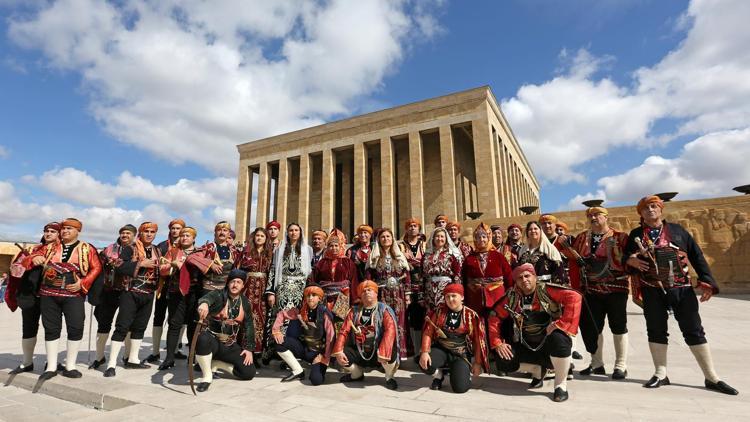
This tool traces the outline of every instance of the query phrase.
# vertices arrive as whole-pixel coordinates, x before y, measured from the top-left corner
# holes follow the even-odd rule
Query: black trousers
[[[688,287],[668,289],[665,294],[658,288],[643,286],[642,290],[644,315],[646,322],[648,341],[655,343],[668,344],[668,310],[671,309],[686,342],[689,346],[707,343],[699,312],[698,300],[692,288]]]
[[[130,291],[125,291],[120,295],[119,310],[115,325],[115,330],[112,336],[112,341],[117,341],[122,342],[130,331],[132,340],[142,340],[150,318],[153,304],[154,294],[143,294]]]
[[[123,291],[116,291],[112,290],[102,292],[100,304],[94,308],[94,316],[97,321],[97,333],[108,334],[111,330],[115,315],[119,306],[120,297]]]
[[[321,385],[325,380],[325,374],[327,370],[327,365],[320,363],[312,364],[313,361],[320,353],[307,347],[299,338],[302,332],[300,324],[298,320],[290,321],[283,344],[276,344],[275,349],[278,353],[282,353],[286,351],[291,351],[295,357],[311,364],[309,379],[312,385]]]
[[[163,326],[167,313],[168,307],[168,298],[169,294],[165,289],[159,298],[154,300],[154,311],[153,326],[158,327]]]
[[[185,297],[179,292],[170,292],[168,298],[168,311],[169,315],[167,336],[166,357],[167,360],[174,359],[175,352],[180,339],[180,332],[183,324],[188,324],[187,332],[188,340],[191,344],[195,329],[197,316],[197,304],[198,296],[196,290],[190,290]]]
[[[586,293],[582,307],[580,322],[581,333],[586,349],[590,353],[596,353],[598,346],[598,337],[603,331],[605,319],[606,318],[612,334],[619,335],[627,333],[627,315],[626,308],[629,294],[626,292],[619,292],[615,293],[602,294],[594,293]]]
[[[256,375],[256,369],[253,364],[245,365],[243,356],[241,355],[242,349],[237,343],[227,346],[219,341],[210,331],[203,331],[197,339],[195,355],[204,355],[213,354],[211,359],[224,361],[234,366],[233,373],[237,378],[244,380],[251,380]]]
[[[505,373],[509,373],[517,371],[521,363],[526,363],[540,365],[544,368],[552,368],[550,357],[556,357],[563,358],[571,356],[572,348],[572,338],[560,330],[554,330],[546,339],[545,343],[539,350],[535,352],[520,343],[512,343],[513,358],[509,360],[505,359],[498,355],[496,357],[496,365],[498,372]]]
[[[365,368],[374,368],[380,366],[380,362],[378,360],[377,350],[375,350],[372,357],[366,360],[359,352],[356,346],[349,340],[344,348],[344,353],[351,365],[353,363]],[[397,346],[398,338],[395,338],[389,363],[395,362],[397,358]]]
[[[67,334],[69,340],[77,341],[82,339],[85,319],[85,312],[84,299],[82,296],[66,297],[42,296],[40,299],[40,305],[42,321],[45,331],[45,341],[53,341],[59,339],[61,332],[63,315],[65,319]]]
[[[430,353],[431,363],[427,369],[422,369],[425,374],[431,375],[437,370],[447,367],[450,375],[449,378],[452,390],[456,393],[463,393],[469,390],[471,386],[471,366],[465,359],[450,352],[438,344],[433,344]]]
[[[22,320],[22,339],[34,338],[37,337],[41,315],[41,306],[39,297],[35,297],[33,306],[25,308],[21,308]]]

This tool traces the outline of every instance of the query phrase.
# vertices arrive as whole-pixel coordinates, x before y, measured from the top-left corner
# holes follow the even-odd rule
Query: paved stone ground
[[[569,380],[570,401],[560,404],[551,401],[552,380],[542,390],[526,390],[527,378],[483,375],[474,382],[474,388],[463,395],[452,394],[447,382],[443,391],[429,391],[430,378],[413,370],[415,366],[407,362],[397,374],[400,390],[395,392],[383,388],[383,374],[374,370],[363,384],[350,386],[338,383],[339,372],[330,370],[325,385],[314,387],[298,382],[280,384],[281,370],[263,367],[254,380],[246,382],[224,379],[215,380],[209,391],[194,398],[189,388],[184,360],[171,372],[117,368],[117,378],[105,379],[100,371],[86,370],[87,330],[78,362],[84,378],[71,380],[59,376],[41,385],[36,381],[44,362],[43,340],[37,346],[35,359],[36,373],[10,377],[7,372],[20,361],[20,312],[10,313],[5,305],[0,308],[0,379],[0,419],[18,421],[25,412],[36,415],[35,420],[75,418],[79,420],[176,420],[188,418],[236,418],[238,414],[256,420],[274,420],[348,421],[361,417],[371,420],[427,421],[440,420],[590,420],[608,418],[619,420],[679,419],[684,420],[746,420],[750,407],[750,369],[744,362],[750,349],[750,296],[716,297],[702,307],[702,315],[719,374],[742,393],[738,396],[725,396],[705,389],[701,372],[680,335],[675,321],[671,320],[672,341],[669,354],[669,375],[674,385],[654,390],[643,389],[640,385],[653,374],[646,340],[644,320],[639,308],[630,305],[630,338],[629,379],[617,382],[602,376]],[[608,372],[612,371],[613,351],[610,333],[605,329],[605,357]],[[151,349],[147,336],[140,357],[145,358]],[[577,370],[587,366],[585,359],[576,362]],[[64,345],[59,358],[64,360]],[[578,351],[584,349],[578,339]]]

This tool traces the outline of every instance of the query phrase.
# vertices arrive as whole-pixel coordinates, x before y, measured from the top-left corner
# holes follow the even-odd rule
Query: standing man
[[[127,280],[126,289],[120,296],[119,310],[115,324],[115,330],[111,338],[110,356],[107,368],[104,373],[104,377],[114,377],[116,373],[115,369],[118,355],[123,346],[126,335],[130,332],[130,352],[127,360],[124,364],[125,369],[144,369],[150,366],[139,361],[139,354],[140,346],[152,312],[154,296],[159,279],[159,270],[160,254],[158,248],[153,244],[158,228],[157,223],[143,222],[138,229],[138,237],[133,245],[123,246],[120,255],[121,264],[115,269],[116,273],[122,276]]]
[[[369,279],[357,285],[358,295],[361,302],[351,308],[337,337],[332,354],[336,358],[339,365],[347,373],[339,380],[345,383],[362,381],[364,377],[363,368],[383,367],[386,381],[385,386],[391,390],[396,390],[398,385],[394,377],[399,365],[399,351],[396,327],[396,317],[392,309],[384,303],[378,301],[378,285]]]
[[[591,355],[591,364],[579,374],[586,376],[592,373],[601,375],[606,374],[603,359],[603,331],[605,317],[614,338],[615,364],[611,379],[624,379],[627,375],[627,357],[628,345],[627,314],[626,310],[629,293],[629,277],[625,272],[622,261],[623,253],[628,238],[627,234],[614,230],[608,226],[608,211],[602,207],[591,207],[585,213],[590,222],[590,229],[579,234],[575,239],[573,246],[582,259],[585,275],[580,277],[581,286],[572,285],[584,295],[585,306],[580,321],[581,334],[587,350]]]
[[[503,231],[502,226],[498,225],[491,225],[490,228],[492,232],[492,242],[493,246],[496,250],[501,251],[503,244]]]
[[[704,374],[706,388],[735,396],[739,392],[720,379],[714,370],[713,361],[699,314],[699,307],[690,277],[688,264],[692,265],[697,275],[697,285],[702,291],[700,302],[708,301],[719,289],[701,250],[691,235],[679,225],[662,220],[664,203],[658,196],[646,196],[637,203],[637,210],[641,218],[641,225],[630,232],[623,259],[634,272],[634,297],[642,296],[642,300],[650,350],[655,369],[654,376],[643,385],[648,389],[670,384],[667,374],[668,315],[673,312],[685,340]]]
[[[515,223],[508,225],[508,235],[502,249],[503,254],[512,267],[516,266],[517,261],[521,250],[524,245],[522,241],[522,233],[523,231],[521,226]]]
[[[39,290],[39,278],[40,268],[36,270],[34,281],[31,277],[32,271],[26,271],[23,262],[28,256],[42,250],[45,246],[59,242],[61,226],[59,222],[51,222],[44,226],[41,244],[36,246],[30,251],[22,250],[11,265],[11,273],[5,295],[6,303],[11,311],[15,311],[16,307],[20,307],[22,316],[22,341],[23,361],[18,367],[10,371],[11,375],[34,370],[33,359],[37,338],[41,313]]]
[[[447,216],[445,215],[440,214],[435,217],[434,222],[435,228],[446,228],[448,221],[449,221]]]
[[[281,225],[278,221],[273,220],[266,224],[265,228],[268,236],[268,242],[274,252],[278,247],[281,242],[280,233]]]
[[[462,276],[466,291],[465,302],[467,306],[479,314],[482,318],[486,318],[494,305],[512,285],[511,268],[503,255],[492,247],[490,228],[481,221],[474,232],[474,252],[466,258],[462,268]]]
[[[346,252],[346,256],[353,261],[357,269],[359,280],[366,280],[366,269],[371,249],[371,241],[373,230],[370,226],[363,224],[358,227],[356,232],[358,236],[353,240],[353,244]]]
[[[159,362],[160,358],[160,345],[163,332],[163,327],[168,308],[168,290],[162,289],[157,292],[155,299],[153,324],[152,327],[152,353],[147,357],[146,362],[153,363]],[[168,226],[169,230],[168,238],[157,245],[161,257],[165,256],[171,247],[179,247],[180,232],[185,226],[184,220],[178,218],[171,221]]]
[[[311,241],[311,246],[313,250],[312,260],[311,267],[314,268],[319,261],[323,258],[326,248],[326,240],[328,236],[324,231],[320,230],[316,230],[312,232]]]
[[[454,245],[460,250],[462,255],[464,259],[470,255],[473,251],[472,246],[465,242],[460,238],[461,226],[459,222],[455,221],[450,221],[446,226],[449,236]]]
[[[123,247],[132,247],[137,231],[134,225],[128,224],[120,228],[118,240],[105,248],[99,255],[102,267],[104,282],[101,301],[95,308],[94,315],[97,321],[96,349],[94,362],[90,364],[89,369],[98,369],[105,361],[105,348],[115,315],[119,307],[120,297],[123,291],[127,289],[128,278],[120,274],[115,270],[122,264],[121,255]],[[126,356],[130,346],[125,344]]]
[[[214,241],[207,244],[188,256],[185,262],[190,272],[194,267],[200,275],[202,286],[202,292],[199,297],[204,295],[211,291],[217,290],[222,291],[226,285],[228,273],[232,270],[240,252],[236,248],[230,240],[230,235],[231,227],[227,221],[221,221],[215,225],[214,234]]]
[[[421,233],[422,226],[420,220],[416,218],[410,218],[404,223],[405,233],[399,245],[406,258],[410,268],[411,286],[411,295],[406,295],[407,307],[406,311],[412,348],[413,352],[417,352],[421,344],[422,328],[426,311],[422,297],[423,292],[422,273],[422,260],[425,250],[426,239],[425,235]]]
[[[47,367],[40,377],[41,380],[47,380],[57,375],[57,365],[58,343],[61,332],[63,315],[65,319],[68,340],[65,368],[61,375],[70,378],[79,378],[83,375],[75,367],[78,352],[83,333],[85,314],[84,298],[101,270],[97,250],[91,244],[79,240],[78,237],[83,224],[75,218],[67,218],[61,223],[60,242],[51,243],[33,253],[24,260],[24,266],[27,270],[36,267],[42,267],[42,279],[40,291],[40,304],[42,320],[45,331],[45,345],[47,356]]]

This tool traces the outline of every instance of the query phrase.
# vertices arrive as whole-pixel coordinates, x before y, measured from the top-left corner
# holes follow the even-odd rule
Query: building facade
[[[236,232],[239,240],[244,240],[250,230],[271,220],[277,220],[284,226],[291,222],[299,222],[308,234],[315,229],[329,230],[337,226],[350,236],[358,224],[366,223],[374,227],[389,227],[401,234],[401,223],[412,216],[430,224],[438,213],[462,222],[471,211],[481,213],[483,218],[499,218],[521,215],[520,206],[539,206],[539,185],[532,170],[489,87],[485,86],[453,94],[379,111],[239,145],[240,160],[237,191]]]

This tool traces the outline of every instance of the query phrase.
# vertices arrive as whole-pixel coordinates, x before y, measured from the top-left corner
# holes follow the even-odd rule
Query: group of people
[[[308,379],[312,385],[321,385],[333,359],[343,373],[341,383],[362,382],[368,369],[383,367],[386,388],[398,389],[395,374],[403,360],[410,358],[433,379],[430,388],[440,390],[447,375],[453,392],[464,393],[482,372],[499,375],[521,371],[531,374],[530,388],[542,388],[546,376],[554,374],[553,400],[568,400],[567,382],[572,372],[573,339],[580,329],[591,362],[579,375],[606,375],[602,333],[606,319],[614,339],[615,360],[611,375],[614,380],[627,378],[628,331],[626,306],[629,296],[643,308],[655,374],[643,386],[651,389],[667,385],[667,319],[673,314],[704,375],[706,388],[728,394],[738,393],[715,374],[693,287],[701,288],[700,302],[708,300],[719,290],[699,246],[682,226],[662,220],[663,201],[650,195],[636,204],[642,223],[628,235],[608,225],[608,210],[596,206],[585,211],[591,227],[576,236],[569,236],[567,226],[548,213],[522,227],[514,223],[506,228],[479,223],[472,233],[473,245],[461,240],[461,225],[440,214],[435,218],[433,231],[426,237],[419,219],[407,219],[401,240],[389,229],[359,225],[350,248],[342,230],[312,231],[310,247],[300,224],[289,223],[284,233],[276,220],[251,231],[245,244],[236,244],[228,222],[215,225],[213,242],[195,246],[197,231],[178,218],[169,223],[168,239],[156,245],[157,223],[123,226],[116,241],[101,251],[78,238],[84,224],[73,218],[47,224],[39,247],[20,253],[11,266],[11,279],[6,296],[12,309],[19,306],[23,315],[23,360],[14,373],[31,371],[40,317],[44,328],[47,363],[41,378],[82,376],[75,363],[83,333],[85,298],[93,305],[97,323],[96,356],[90,368],[102,367],[105,377],[116,376],[117,358],[124,347],[122,366],[127,369],[148,368],[159,362],[159,370],[170,370],[178,359],[184,359],[180,344],[185,330],[201,378],[196,390],[205,392],[212,383],[214,370],[222,369],[245,381],[254,378],[258,366],[280,358],[288,370],[281,382]],[[144,361],[139,360],[141,344],[153,311],[152,351]],[[57,364],[58,344],[64,315],[68,340],[65,366]],[[160,347],[164,322],[168,322],[165,357],[162,361]],[[690,279],[688,264],[697,272],[697,280]],[[107,339],[110,343],[110,356],[104,356]],[[307,378],[300,360],[309,364]]]

